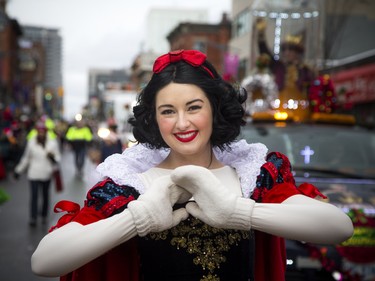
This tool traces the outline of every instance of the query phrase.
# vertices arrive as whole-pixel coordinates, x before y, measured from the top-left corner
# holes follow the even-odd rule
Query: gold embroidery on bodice
[[[250,235],[249,231],[230,230],[214,228],[193,217],[190,217],[173,228],[159,233],[150,233],[145,239],[162,240],[166,240],[169,234],[171,237],[170,244],[178,249],[183,249],[188,253],[194,256],[193,259],[193,263],[198,266],[201,266],[204,271],[208,271],[208,274],[202,276],[201,281],[220,281],[220,278],[215,274],[215,270],[219,268],[222,263],[226,261],[225,253],[229,251],[232,246],[236,246],[243,239],[249,239]]]

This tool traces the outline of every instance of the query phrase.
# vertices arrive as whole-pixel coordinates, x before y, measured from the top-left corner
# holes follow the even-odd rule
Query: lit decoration
[[[283,22],[285,20],[291,19],[292,20],[299,20],[302,18],[306,20],[309,19],[313,19],[319,16],[319,12],[312,7],[304,12],[300,13],[298,7],[295,11],[287,12],[284,6],[283,12],[273,11],[267,11],[267,6],[269,6],[269,2],[262,8],[262,4],[267,1],[256,1],[253,7],[253,16],[261,18],[266,18],[275,19],[274,47],[275,59],[279,60],[281,38]],[[273,1],[276,3],[282,3],[282,1]],[[308,3],[304,2],[305,9]],[[256,7],[258,4],[260,7]],[[296,3],[299,1],[295,1]]]
[[[79,113],[75,115],[75,120],[77,121],[81,121],[82,119],[82,115]]]
[[[274,119],[277,120],[287,120],[289,115],[288,114],[287,112],[275,112],[274,115]]]
[[[53,97],[52,93],[48,92],[46,93],[45,94],[45,100],[50,101],[54,98]]]
[[[277,86],[274,80],[274,78],[269,72],[268,68],[270,61],[270,57],[266,54],[261,54],[258,58],[256,62],[257,70],[256,68],[255,72],[244,79],[241,84],[248,92],[247,113],[251,115],[256,112],[267,110],[275,108],[275,101],[278,100],[278,93]]]
[[[100,128],[99,128],[97,133],[99,137],[103,139],[107,139],[108,138],[110,134],[110,130],[108,128],[104,128],[102,127]]]
[[[347,264],[351,263],[350,264],[352,269],[356,269],[357,265],[373,263],[375,262],[375,221],[374,217],[369,216],[365,214],[363,210],[354,209],[349,211],[348,216],[352,219],[354,227],[354,233],[352,237],[348,240],[343,243],[338,248],[338,250],[343,257],[347,260]]]
[[[252,123],[253,122],[275,122],[274,125],[276,126],[293,120],[293,114],[282,111],[267,110],[265,111],[254,112],[251,116]]]
[[[346,281],[353,281],[372,280],[371,278],[373,270],[369,269],[375,261],[375,219],[371,216],[367,216],[363,210],[349,210],[348,215],[352,220],[354,227],[354,235],[349,239],[341,244],[336,246],[337,250],[344,259],[342,265],[336,263],[334,259],[330,258],[330,250],[325,247],[319,247],[313,244],[307,243],[301,243],[309,252],[311,258],[319,261],[322,266],[326,271],[331,272],[335,280]]]
[[[309,93],[309,98],[312,112],[316,112],[331,113],[336,109],[337,105],[337,98],[334,87],[333,83],[329,75],[322,75],[317,78],[313,83],[310,88]]]
[[[338,124],[349,125],[353,125],[357,122],[354,116],[349,114],[342,114],[314,112],[311,116],[310,120],[315,123],[323,123]]]
[[[270,111],[260,111],[258,112],[254,112],[251,116],[252,120],[256,122],[257,121],[275,121],[274,117],[274,113]]]
[[[275,77],[275,81],[278,86],[279,94],[279,107],[275,108],[289,113],[293,113],[293,120],[297,122],[302,122],[308,120],[310,114],[308,96],[308,88],[311,84],[315,76],[315,71],[308,65],[304,61],[304,52],[307,36],[310,32],[314,32],[315,28],[319,28],[319,4],[317,0],[303,1],[299,0],[295,1],[286,0],[270,1],[252,1],[251,10],[254,17],[255,36],[257,39],[258,48],[260,53],[264,52],[269,54],[272,58],[271,71]],[[317,52],[315,44],[307,44],[308,54]],[[274,31],[273,42],[269,42],[272,30]],[[268,47],[267,40],[270,47],[273,47],[273,53]],[[292,52],[283,52],[287,50]],[[292,102],[288,102],[291,98]]]
[[[309,164],[311,159],[311,156],[314,155],[314,150],[311,149],[310,146],[305,146],[305,148],[299,152],[302,154],[300,155],[304,156],[304,162],[305,164]]]
[[[361,276],[357,273],[354,273],[349,270],[344,270],[340,269],[340,267],[334,260],[329,257],[328,249],[325,247],[320,248],[312,244],[303,244],[308,250],[312,259],[315,259],[319,261],[324,269],[328,272],[331,272],[333,277],[338,278],[334,280],[347,281],[361,281],[363,280]]]

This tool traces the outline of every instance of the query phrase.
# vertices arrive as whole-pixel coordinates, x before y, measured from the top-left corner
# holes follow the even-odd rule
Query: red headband
[[[195,67],[201,66],[213,79],[214,77],[213,73],[206,67],[202,65],[204,63],[206,59],[206,55],[196,50],[178,50],[176,51],[172,51],[168,53],[157,58],[153,66],[153,71],[154,73],[158,73],[160,72],[166,67],[170,64],[173,63],[180,61],[183,61]]]

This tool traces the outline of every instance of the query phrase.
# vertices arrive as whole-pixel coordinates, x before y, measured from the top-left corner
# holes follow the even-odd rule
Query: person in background
[[[20,124],[17,120],[13,120],[9,127],[4,128],[0,133],[0,157],[4,165],[4,176],[6,175],[6,171],[12,171],[15,165],[19,161],[24,149],[24,142],[20,132]]]
[[[49,138],[47,134],[47,128],[44,122],[36,122],[35,128],[37,132],[36,136],[28,140],[26,146],[25,150],[19,162],[14,169],[14,176],[17,180],[20,175],[27,169],[27,175],[30,185],[30,191],[31,195],[30,202],[30,226],[36,226],[39,212],[39,192],[42,192],[42,204],[41,209],[42,223],[45,224],[47,220],[49,205],[49,197],[50,185],[55,165],[60,162],[61,156],[57,140]]]
[[[0,179],[4,178],[9,174],[11,175],[13,170],[15,166],[19,161],[21,157],[25,147],[26,142],[24,134],[23,123],[18,115],[12,113],[9,107],[5,112],[1,112],[1,103],[0,106]]]
[[[44,114],[40,116],[36,122],[43,122],[45,125],[47,129],[47,133],[49,138],[53,139],[57,139],[57,135],[55,131],[55,123],[51,118]],[[27,135],[26,138],[28,140],[36,136],[37,135],[37,131],[35,127],[31,129]]]
[[[108,135],[102,137],[102,140],[100,146],[100,152],[101,157],[100,162],[102,162],[109,156],[116,153],[122,153],[122,143],[120,138],[118,134],[117,133],[117,124],[113,123],[112,123],[108,125]]]
[[[134,136],[139,143],[127,149],[121,154],[114,154],[97,166],[97,170],[104,178],[89,191],[83,207],[76,203],[64,201],[57,203],[56,208],[67,212],[41,241],[31,259],[33,273],[45,276],[62,276],[61,280],[100,281],[200,280],[275,281],[284,280],[285,266],[285,250],[282,237],[314,243],[335,244],[346,240],[353,234],[353,226],[350,218],[337,207],[313,198],[322,195],[312,184],[295,185],[289,160],[285,155],[277,152],[268,153],[264,144],[250,144],[238,139],[246,115],[242,105],[246,98],[246,90],[234,87],[223,80],[203,53],[195,50],[181,50],[168,53],[156,59],[151,80],[141,92],[131,121]]]
[[[63,150],[65,146],[65,140],[66,133],[68,129],[68,122],[65,120],[61,118],[62,119],[57,120],[56,124],[55,129],[56,134],[59,140],[60,148],[60,150]]]
[[[74,160],[77,176],[81,176],[83,172],[83,168],[85,163],[86,154],[88,145],[92,142],[93,136],[91,129],[87,126],[83,120],[78,120],[80,121],[76,121],[75,125],[71,126],[67,131],[65,137],[68,142],[71,146],[73,150],[74,154]]]

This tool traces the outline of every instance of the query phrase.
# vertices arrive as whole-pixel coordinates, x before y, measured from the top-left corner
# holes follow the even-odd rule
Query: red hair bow
[[[210,76],[214,78],[214,77],[213,73],[206,67],[202,65],[205,61],[207,56],[201,52],[196,50],[178,50],[176,51],[172,51],[168,53],[157,58],[153,66],[153,71],[154,73],[158,73],[160,72],[166,67],[170,64],[173,63],[180,61],[183,61],[195,67],[199,67],[200,66],[206,70],[209,74]]]

